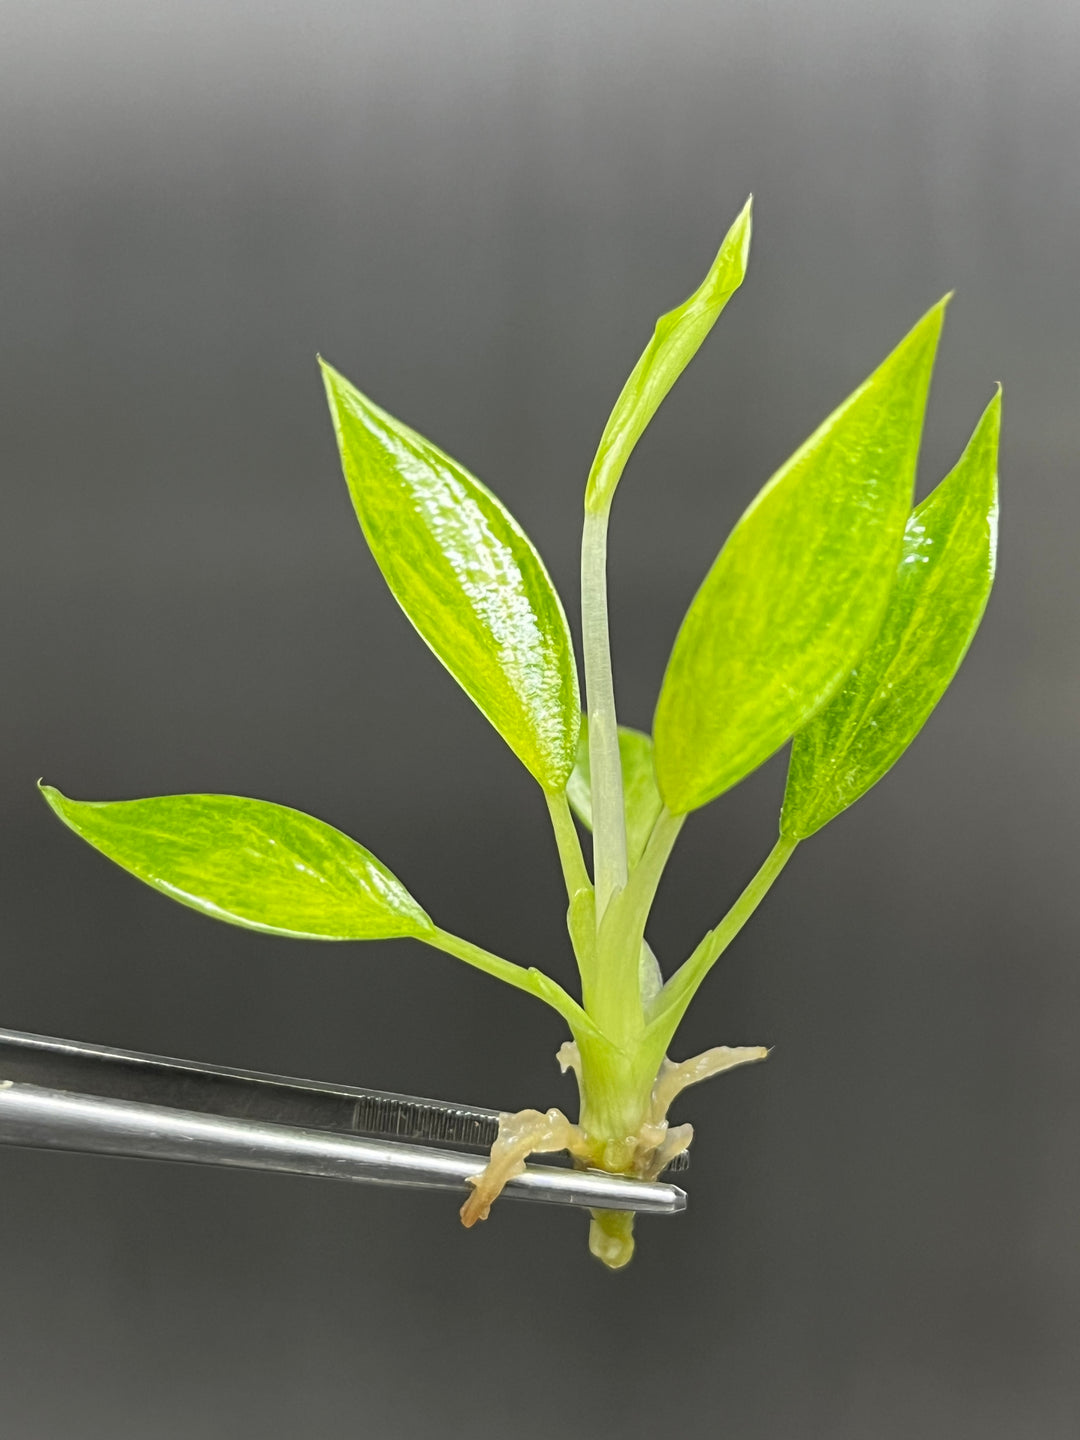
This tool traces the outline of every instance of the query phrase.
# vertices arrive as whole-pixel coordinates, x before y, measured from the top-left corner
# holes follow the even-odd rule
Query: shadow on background
[[[757,222],[749,281],[639,447],[616,505],[611,578],[623,718],[646,727],[675,627],[727,530],[762,481],[944,290],[955,286],[929,414],[921,490],[951,466],[999,377],[1005,384],[1002,569],[985,625],[955,687],[897,772],[805,848],[706,988],[678,1044],[770,1043],[770,1062],[686,1097],[698,1134],[687,1217],[643,1225],[639,1259],[620,1277],[589,1261],[579,1218],[508,1205],[467,1235],[447,1202],[295,1180],[3,1151],[0,1382],[12,1440],[228,1437],[638,1435],[663,1425],[686,1437],[1074,1437],[1079,1404],[1075,1341],[1080,1312],[1076,912],[1077,294],[1080,15],[1054,0],[965,4],[530,3],[32,3],[8,0],[0,58],[3,153],[3,710],[0,1024],[172,1054],[515,1107],[569,1101],[551,1057],[564,1035],[544,1008],[412,943],[338,947],[289,943],[213,925],[138,886],[60,828],[33,792],[39,774],[82,799],[213,789],[276,799],[333,821],[376,850],[442,924],[570,980],[559,876],[539,793],[399,616],[352,521],[314,364],[315,350],[492,484],[533,535],[573,612],[583,476],[608,409],[658,314],[690,292],[750,188]],[[660,898],[653,944],[671,966],[719,915],[771,844],[784,774],[778,759],[690,824]]]

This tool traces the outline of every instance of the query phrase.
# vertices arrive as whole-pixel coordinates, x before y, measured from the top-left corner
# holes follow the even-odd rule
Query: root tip
[[[459,1213],[462,1225],[466,1228],[472,1228],[476,1223],[487,1220],[489,1216],[493,1197],[481,1191],[480,1187],[484,1179],[484,1175],[470,1176],[467,1182],[475,1188],[461,1207]]]
[[[490,1205],[479,1203],[472,1196],[461,1208],[459,1213],[462,1225],[466,1228],[471,1228],[478,1222],[486,1221],[490,1214]]]

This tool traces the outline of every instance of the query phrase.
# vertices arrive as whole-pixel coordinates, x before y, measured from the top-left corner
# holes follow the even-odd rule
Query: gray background
[[[589,1260],[579,1217],[507,1204],[473,1234],[457,1227],[453,1202],[304,1181],[13,1151],[0,1153],[0,1408],[11,1439],[638,1435],[659,1427],[687,1437],[1075,1437],[1080,1413],[1080,1085],[1077,941],[1077,277],[1080,254],[1080,9],[1062,3],[536,0],[447,3],[6,0],[0,7],[3,437],[1,1023],[174,1054],[512,1106],[570,1102],[550,1057],[564,1035],[543,1007],[411,942],[351,948],[290,943],[211,924],[142,888],[63,831],[33,792],[40,773],[80,798],[224,789],[294,804],[355,833],[397,871],[443,924],[570,980],[559,877],[539,793],[395,610],[351,518],[313,361],[319,349],[381,402],[457,455],[503,496],[543,551],[576,624],[576,545],[582,481],[605,415],[657,314],[689,293],[750,188],[758,220],[749,281],[639,448],[618,499],[611,580],[622,716],[646,726],[675,626],[728,528],[766,476],[944,290],[955,287],[929,415],[920,488],[951,465],[998,378],[1005,382],[1002,569],[985,625],[957,683],[897,773],[802,851],[707,987],[678,1042],[680,1054],[717,1042],[772,1044],[770,1062],[688,1096],[681,1113],[699,1126],[689,1214],[642,1225],[639,1259],[616,1277]],[[660,899],[653,940],[670,965],[715,921],[771,843],[784,772],[779,758],[688,825]]]

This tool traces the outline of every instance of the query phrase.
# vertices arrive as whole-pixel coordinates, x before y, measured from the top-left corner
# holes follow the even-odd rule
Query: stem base
[[[624,1268],[632,1258],[635,1246],[633,1231],[635,1218],[632,1212],[590,1211],[589,1252],[609,1269],[616,1270]]]
[[[574,1124],[558,1109],[501,1115],[499,1133],[484,1171],[472,1179],[474,1191],[460,1212],[466,1227],[485,1219],[507,1180],[523,1171],[529,1154],[567,1150],[578,1165],[653,1181],[692,1142],[693,1130],[689,1124],[668,1127],[667,1110],[684,1088],[730,1068],[766,1058],[765,1047],[717,1047],[678,1064],[664,1057],[651,1073],[627,1064],[611,1073],[600,1058],[621,1054],[606,1047],[598,1053],[594,1045],[566,1042],[556,1056],[563,1071],[572,1069],[577,1076],[582,1103],[580,1123]],[[633,1213],[592,1210],[589,1245],[591,1253],[610,1269],[622,1269],[634,1255]],[[640,1084],[642,1072],[648,1077],[647,1085]]]

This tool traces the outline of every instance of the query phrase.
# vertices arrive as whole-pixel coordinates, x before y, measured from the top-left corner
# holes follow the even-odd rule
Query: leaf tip
[[[369,400],[339,371],[319,354],[318,359],[328,405],[340,448],[345,444],[342,426],[344,417],[350,414],[364,415],[370,413],[374,408]]]
[[[875,376],[881,375],[898,362],[904,367],[913,365],[915,369],[922,372],[923,382],[922,404],[925,404],[931,371],[935,359],[943,328],[946,309],[953,292],[949,292],[928,309],[917,321],[882,364]]]
[[[745,273],[749,253],[753,224],[753,197],[752,192],[748,197],[724,241],[721,251],[722,255],[731,241],[735,238],[738,242],[738,258],[740,270]]]
[[[317,353],[316,358],[321,375],[328,390],[332,387],[336,387],[343,377],[322,355]]]
[[[937,301],[922,317],[917,323],[912,334],[921,331],[931,331],[935,338],[939,337],[944,321],[946,311],[955,293],[951,289]]]
[[[751,194],[725,234],[720,246],[707,275],[696,295],[707,294],[722,279],[725,285],[724,302],[738,288],[745,276],[751,243],[753,198]]]
[[[328,397],[336,403],[340,403],[351,397],[356,397],[365,404],[369,403],[349,380],[320,354],[317,354],[317,360]]]
[[[933,305],[924,319],[932,321],[939,331],[943,324],[946,312],[955,292],[950,290]]]
[[[328,400],[333,411],[344,412],[363,417],[372,417],[394,424],[386,414],[348,378],[319,355],[318,359]]]
[[[1003,388],[1000,382],[995,382],[995,388],[981,415],[973,437],[973,441],[980,440],[991,445],[995,453],[999,443]]]
[[[66,822],[67,818],[66,809],[68,803],[67,798],[56,788],[48,784],[42,776],[37,782],[37,788],[45,801],[56,815]]]
[[[342,376],[318,353],[316,357],[327,400],[332,410],[336,408],[338,397],[339,384]]]

